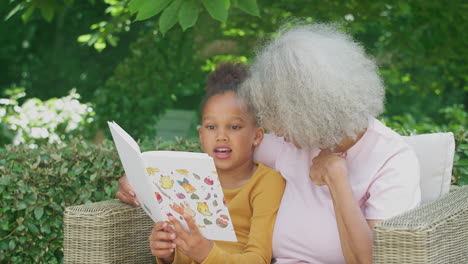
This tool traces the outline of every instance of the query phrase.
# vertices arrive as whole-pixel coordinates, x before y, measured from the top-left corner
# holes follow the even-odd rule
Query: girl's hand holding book
[[[159,222],[155,224],[155,225],[149,238],[152,255],[158,258],[165,263],[172,263],[174,259],[174,251],[176,244],[172,241],[176,236],[174,232],[167,222]]]
[[[188,215],[184,215],[184,218],[187,223],[189,230],[189,232],[186,231],[181,224],[177,219],[171,216],[169,220],[174,227],[175,233],[177,234],[176,237],[173,241],[176,245],[178,250],[179,250],[187,256],[198,263],[202,263],[208,256],[214,244],[213,242],[207,239],[200,233],[198,228],[193,218]]]
[[[129,184],[127,176],[124,173],[123,175],[118,181],[118,190],[116,194],[116,198],[117,198],[123,202],[132,205],[136,206],[140,206],[139,202],[131,185]]]

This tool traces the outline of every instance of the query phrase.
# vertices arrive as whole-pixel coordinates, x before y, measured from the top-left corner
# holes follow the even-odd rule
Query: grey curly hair
[[[256,60],[251,66],[248,78],[242,85],[240,93],[254,109],[261,124],[276,133],[281,134],[303,147],[316,147],[333,149],[346,138],[355,139],[360,132],[367,128],[369,119],[378,116],[383,110],[385,93],[383,84],[378,74],[376,64],[365,53],[362,47],[346,34],[338,31],[336,25],[324,24],[298,24],[289,29],[284,27],[279,30],[276,38],[271,39],[257,54]]]

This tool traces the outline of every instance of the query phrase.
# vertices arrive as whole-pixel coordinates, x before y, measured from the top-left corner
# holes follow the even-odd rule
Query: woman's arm
[[[313,164],[310,170],[310,176],[315,185],[327,185],[331,194],[336,218],[341,245],[346,263],[357,263],[361,264],[372,263],[372,243],[373,245],[372,231],[359,206],[353,194],[348,178],[348,173],[345,159],[338,155],[327,151],[323,151],[313,160]]]
[[[372,230],[369,224],[375,224],[376,221],[369,223],[365,218],[354,196],[350,185],[346,175],[335,175],[328,184],[334,207],[341,245],[346,263],[360,263],[358,264],[372,263],[372,249],[373,241]]]
[[[347,263],[372,263],[372,251],[373,241],[372,232],[374,225],[378,222],[404,212],[417,206],[420,201],[419,174],[419,168],[417,156],[408,148],[402,150],[385,162],[384,166],[379,170],[368,190],[369,197],[366,202],[366,209],[364,214],[355,198],[349,181],[346,160],[339,155],[323,151],[314,159],[310,172],[310,176],[313,182],[318,185],[327,185],[331,194],[343,253]]]

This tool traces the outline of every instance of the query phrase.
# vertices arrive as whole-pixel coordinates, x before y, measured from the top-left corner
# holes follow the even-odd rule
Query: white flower
[[[350,21],[354,21],[354,16],[352,14],[348,14],[344,16],[345,20]]]

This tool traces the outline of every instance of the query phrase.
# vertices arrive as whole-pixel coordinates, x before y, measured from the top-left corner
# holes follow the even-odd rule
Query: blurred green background
[[[141,143],[143,150],[158,149],[200,151],[196,128],[199,106],[204,90],[206,76],[221,62],[232,59],[248,63],[253,60],[255,49],[282,25],[298,18],[311,22],[334,22],[354,37],[378,63],[387,91],[385,112],[379,119],[403,135],[437,132],[454,132],[456,145],[452,184],[468,185],[467,100],[468,82],[468,4],[461,0],[444,1],[408,0],[383,1],[245,0],[9,0],[0,2],[0,116],[0,263],[63,263],[62,243],[63,239],[62,216],[65,206],[110,199],[114,196],[122,169],[105,122],[113,119]]]
[[[454,132],[457,140],[456,169],[468,174],[466,166],[466,139],[468,76],[468,36],[467,3],[460,0],[446,1],[342,1],[280,0],[276,1],[256,0],[88,0],[84,1],[62,0],[11,0],[0,3],[0,16],[5,20],[0,26],[0,63],[5,67],[0,73],[0,146],[8,144],[25,144],[32,148],[51,143],[65,144],[72,137],[80,136],[89,141],[100,142],[109,136],[106,121],[114,120],[135,138],[141,140],[161,137],[165,140],[174,140],[177,135],[186,138],[197,138],[196,127],[199,115],[199,104],[204,93],[204,84],[207,74],[223,61],[236,60],[248,63],[253,60],[256,49],[282,25],[298,18],[310,22],[337,22],[341,29],[353,35],[376,60],[387,89],[385,114],[380,118],[403,135],[444,131]]]

